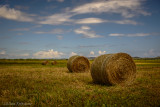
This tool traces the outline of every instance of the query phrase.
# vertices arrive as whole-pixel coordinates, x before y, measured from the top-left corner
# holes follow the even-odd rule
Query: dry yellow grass
[[[45,66],[40,65],[41,61],[35,64],[13,64],[15,65],[9,64],[0,64],[0,96],[1,94],[0,101],[0,106],[4,106],[8,102],[16,104],[19,103],[23,103],[29,104],[33,107],[42,106],[51,106],[55,107],[62,106],[67,107],[80,106],[80,107],[84,106],[88,107],[93,106],[97,107],[108,106],[126,106],[145,107],[149,106],[158,107],[160,104],[160,86],[159,88],[160,80],[160,69],[159,65],[150,66],[146,65],[142,66],[137,66],[137,76],[135,82],[129,86],[122,86],[118,85],[114,86],[110,86],[95,84],[92,83],[92,78],[89,72],[79,73],[69,73],[66,65],[68,61],[60,60],[58,65],[53,66],[49,65]]]

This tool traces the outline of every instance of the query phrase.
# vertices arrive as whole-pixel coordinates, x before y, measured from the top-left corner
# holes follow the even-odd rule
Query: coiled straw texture
[[[67,67],[70,72],[89,72],[90,70],[90,65],[89,61],[86,57],[82,56],[75,55],[75,56],[70,57],[67,63]]]
[[[91,67],[91,74],[93,81],[93,82],[103,84],[110,85],[114,85],[118,84],[123,85],[128,85],[132,83],[136,76],[136,66],[131,56],[125,53],[116,53],[114,54],[108,54],[102,55],[96,58],[95,59],[92,64]]]

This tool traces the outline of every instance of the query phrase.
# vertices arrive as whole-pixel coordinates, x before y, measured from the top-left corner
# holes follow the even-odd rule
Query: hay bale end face
[[[132,83],[136,76],[136,66],[131,56],[125,53],[117,53],[115,54],[108,54],[102,55],[96,58],[95,59],[92,64],[91,67],[91,74],[93,81],[93,82],[103,84],[110,85],[114,85],[118,84],[123,85],[128,85]]]
[[[89,72],[90,70],[90,65],[89,61],[86,57],[82,56],[75,55],[75,56],[70,57],[67,63],[67,67],[70,72]]]

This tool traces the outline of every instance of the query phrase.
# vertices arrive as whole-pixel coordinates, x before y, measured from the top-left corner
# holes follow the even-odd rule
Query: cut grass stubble
[[[65,67],[60,67],[57,65],[53,67],[48,65],[49,66],[42,66],[41,64],[35,66],[27,64],[28,65],[20,65],[18,64],[15,66],[0,65],[0,95],[1,95],[0,99],[1,105],[5,104],[6,102],[15,103],[19,102],[25,103],[29,103],[33,106],[45,106],[49,105],[56,106],[97,106],[95,107],[104,106],[146,106],[144,107],[151,106],[160,106],[160,86],[159,88],[160,80],[160,68],[155,70],[154,65],[152,68],[154,69],[142,69],[147,67],[147,65],[143,66],[137,66],[137,76],[135,81],[132,85],[128,86],[107,86],[103,85],[93,84],[91,76],[89,72],[79,73],[69,73],[68,69],[64,66]],[[59,61],[58,64],[65,65],[67,61]]]

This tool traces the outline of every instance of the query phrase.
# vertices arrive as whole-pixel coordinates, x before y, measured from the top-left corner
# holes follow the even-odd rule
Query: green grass
[[[137,76],[135,81],[132,85],[128,86],[109,86],[94,84],[92,83],[92,79],[90,73],[69,73],[69,72],[66,66],[67,60],[57,60],[58,64],[54,65],[49,64],[47,65],[41,65],[42,60],[0,60],[0,105],[23,105],[38,106],[71,107],[71,106],[75,107],[105,107],[134,106],[139,107],[160,106],[160,62],[156,60],[157,61],[143,60],[135,61],[137,63],[143,63],[141,64],[137,64]],[[153,63],[151,64],[142,64],[144,63]]]

